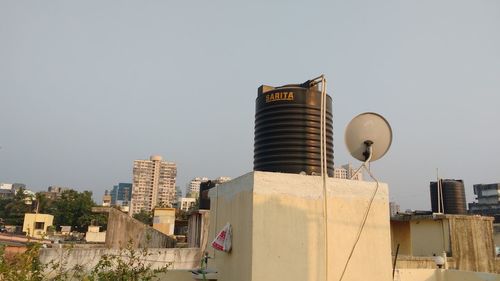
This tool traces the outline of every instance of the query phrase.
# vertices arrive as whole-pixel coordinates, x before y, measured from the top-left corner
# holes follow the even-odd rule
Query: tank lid
[[[274,86],[265,85],[261,85],[258,89],[258,94],[261,94],[266,93],[270,91],[278,89],[291,88],[301,88],[305,89],[312,88],[318,88],[318,86],[317,84],[313,84],[314,81],[308,80],[306,82],[299,84],[287,84],[282,86],[272,87]]]

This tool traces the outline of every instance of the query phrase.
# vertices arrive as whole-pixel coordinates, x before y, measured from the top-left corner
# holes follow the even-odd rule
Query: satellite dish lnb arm
[[[372,149],[373,141],[369,140],[365,140],[364,143],[366,145],[366,149],[364,153],[363,151],[363,155],[365,158],[365,162],[369,162],[371,160],[373,152],[372,153]]]

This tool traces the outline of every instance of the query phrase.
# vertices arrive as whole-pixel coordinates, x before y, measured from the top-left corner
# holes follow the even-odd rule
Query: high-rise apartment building
[[[334,178],[347,179],[357,180],[362,181],[363,179],[363,174],[360,172],[353,177],[353,176],[356,171],[357,170],[353,168],[351,164],[347,164],[340,167],[338,167],[334,168]]]
[[[118,183],[118,185],[114,185],[113,188],[110,193],[111,197],[111,205],[113,206],[117,205],[118,206],[128,206],[131,199],[132,193],[132,184],[130,183]]]
[[[207,177],[197,177],[193,179],[187,184],[186,191],[186,197],[194,198],[198,198],[200,190],[200,184],[209,180]]]
[[[119,183],[113,187],[110,191],[105,190],[105,194],[103,198],[103,206],[106,206],[105,203],[109,201],[109,203],[107,206],[114,206],[118,207],[123,212],[129,212],[130,203],[132,196],[132,183]],[[107,195],[109,196],[109,200],[108,199]]]
[[[485,216],[493,216],[495,219],[495,223],[500,223],[500,183],[495,183],[491,184],[473,184],[474,193],[476,196],[477,202],[469,203],[469,213],[482,215]]]
[[[175,189],[177,169],[175,163],[171,162],[163,161],[161,156],[151,156],[149,160],[135,160],[133,170],[132,197],[129,215],[138,214],[141,210],[152,211],[154,207],[158,206],[163,207],[172,207],[175,200]]]

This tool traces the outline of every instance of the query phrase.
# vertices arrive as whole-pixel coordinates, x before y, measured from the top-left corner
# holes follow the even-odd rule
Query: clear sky
[[[469,203],[473,200],[472,184],[500,182],[500,2],[495,0],[341,1],[64,1],[0,1],[0,182],[23,182],[34,190],[44,190],[52,184],[92,190],[100,201],[104,190],[119,182],[131,182],[133,159],[146,159],[154,153],[178,164],[178,183],[182,188],[194,176],[238,176],[252,170],[254,111],[257,89],[261,84],[278,85],[302,82],[323,73],[329,78],[329,93],[334,99],[335,164],[359,163],[348,155],[343,140],[344,129],[350,119],[361,112],[374,111],[384,115],[392,125],[394,136],[393,145],[387,156],[371,165],[379,180],[389,183],[391,198],[400,203],[403,208],[430,209],[429,181],[435,179],[437,166],[443,178],[464,178]]]

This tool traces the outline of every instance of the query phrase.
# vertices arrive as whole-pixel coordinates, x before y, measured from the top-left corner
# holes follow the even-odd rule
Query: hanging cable
[[[368,156],[366,160],[351,178],[353,178],[363,167],[372,179],[376,182],[376,186],[374,191],[371,196],[367,207],[363,216],[363,218],[356,235],[355,240],[343,269],[339,281],[341,281],[344,276],[355,249],[359,241],[361,235],[366,224],[367,219],[372,206],[374,200],[379,188],[379,182],[373,175],[370,170],[367,166],[371,159],[373,154],[371,144],[367,144],[367,150]]]
[[[312,80],[312,85],[316,84],[321,83],[321,92],[320,115],[320,150],[321,170],[322,182],[323,204],[323,216],[325,249],[324,253],[325,265],[325,280],[327,281],[329,277],[329,255],[328,250],[329,246],[328,239],[328,209],[326,181],[327,173],[328,169],[327,168],[326,127],[326,104],[327,100],[326,91],[326,78],[322,75]]]

